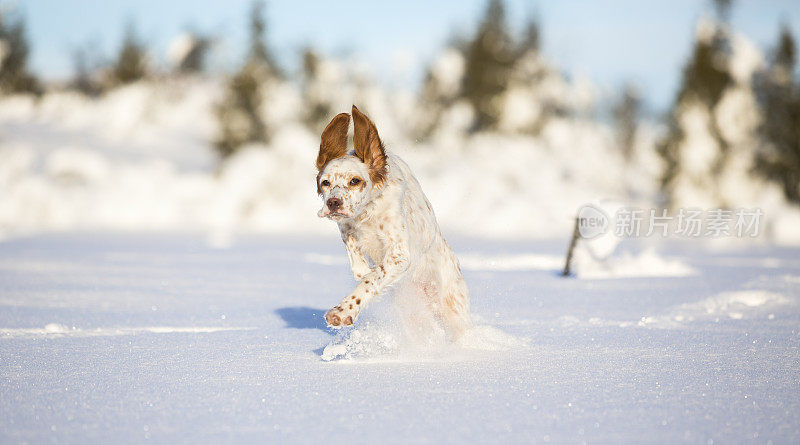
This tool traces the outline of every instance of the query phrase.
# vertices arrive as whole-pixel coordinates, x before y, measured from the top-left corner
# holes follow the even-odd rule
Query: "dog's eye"
[[[323,187],[331,186],[329,180],[326,179],[326,180],[321,181],[320,185]]]
[[[354,177],[350,180],[349,185],[352,186],[356,186],[361,183],[361,179],[357,177]]]

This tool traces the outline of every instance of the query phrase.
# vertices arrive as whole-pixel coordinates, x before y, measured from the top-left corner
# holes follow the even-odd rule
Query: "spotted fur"
[[[387,287],[397,285],[408,287],[425,298],[425,305],[440,321],[452,339],[457,339],[471,323],[469,312],[469,294],[456,257],[442,236],[431,206],[407,164],[398,157],[386,152],[373,122],[353,106],[352,112],[354,124],[354,154],[343,154],[340,146],[329,147],[324,133],[317,164],[319,171],[316,183],[324,204],[318,215],[336,221],[346,248],[353,276],[360,283],[339,304],[325,314],[328,325],[335,328],[354,323],[362,309],[381,294]],[[336,128],[337,141],[341,141],[344,114],[339,114],[326,129]]]

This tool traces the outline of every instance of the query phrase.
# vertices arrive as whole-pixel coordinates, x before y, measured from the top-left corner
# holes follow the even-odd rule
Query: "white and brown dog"
[[[431,206],[407,164],[398,157],[386,152],[373,122],[353,105],[352,114],[354,125],[354,154],[348,154],[347,141],[350,116],[345,113],[335,116],[323,132],[316,164],[318,169],[317,188],[324,205],[317,215],[337,221],[348,255],[353,275],[360,284],[339,303],[324,315],[328,325],[335,328],[352,325],[363,308],[376,298],[389,286],[399,285],[408,286],[424,299],[424,305],[440,322],[452,340],[458,339],[470,325],[469,294],[456,257],[442,236]]]

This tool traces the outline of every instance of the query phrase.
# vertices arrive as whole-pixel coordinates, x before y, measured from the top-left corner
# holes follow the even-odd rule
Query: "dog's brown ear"
[[[347,136],[350,120],[350,116],[346,113],[341,113],[334,117],[322,133],[319,153],[316,162],[317,168],[320,172],[328,161],[345,156],[347,153]]]
[[[355,155],[365,163],[369,169],[370,177],[373,183],[379,186],[385,181],[387,160],[383,144],[380,139],[376,128],[373,122],[353,105],[352,109],[352,113],[354,125],[354,141]]]

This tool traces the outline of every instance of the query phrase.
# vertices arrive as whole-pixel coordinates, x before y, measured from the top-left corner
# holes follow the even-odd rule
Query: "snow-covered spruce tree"
[[[615,125],[617,143],[626,161],[630,162],[634,156],[636,138],[641,108],[641,100],[638,90],[629,84],[626,84],[622,91],[619,101],[614,107],[612,111]]]
[[[756,148],[760,145],[758,128],[761,124],[762,116],[754,88],[754,80],[763,63],[761,52],[745,37],[731,29],[723,19],[729,15],[730,1],[720,0],[715,2],[720,20],[716,21],[700,20],[697,27],[695,46],[691,58],[684,71],[681,87],[670,116],[668,132],[657,148],[664,162],[662,178],[662,191],[667,205],[674,207],[731,208],[745,206],[765,205],[769,202],[777,205],[782,199],[775,188],[753,172],[756,161]]]
[[[477,37],[468,41],[451,43],[428,68],[420,99],[420,111],[415,117],[414,129],[417,138],[455,136],[468,130],[524,134],[538,136],[552,119],[568,119],[591,114],[594,104],[595,90],[587,81],[571,82],[545,59],[539,50],[540,30],[537,20],[530,20],[520,38],[512,38],[503,32],[502,63],[488,63],[495,68],[486,68],[475,62],[475,54],[485,54]],[[477,35],[494,34],[484,29],[505,29],[503,25],[489,26],[485,23],[496,23],[503,13],[493,12],[503,8],[501,3],[492,3],[499,6],[491,7]],[[485,82],[478,91],[482,94],[470,94],[467,88],[470,83],[470,69],[473,83],[475,78],[482,79],[484,75],[492,82]],[[490,113],[481,114],[478,110],[483,104]]]
[[[241,69],[229,79],[224,100],[215,108],[220,133],[214,145],[221,157],[226,157],[232,154],[243,145],[250,143],[269,143],[270,131],[262,115],[262,102],[270,83],[280,79],[282,75],[269,50],[265,40],[266,26],[264,15],[264,3],[256,0],[253,4],[250,14],[250,46],[246,60]]]
[[[425,139],[429,137],[438,129],[448,125],[442,123],[449,111],[462,97],[462,87],[464,82],[465,60],[464,53],[457,48],[449,47],[444,50],[428,68],[425,76],[420,96],[420,105],[414,124],[416,138]]]
[[[463,87],[463,95],[473,106],[475,113],[474,130],[494,130],[497,126],[503,105],[502,100],[515,60],[515,50],[512,38],[509,34],[505,16],[505,9],[502,0],[489,0],[488,6],[475,35],[467,46]]]
[[[212,39],[193,31],[180,34],[170,45],[169,50],[169,58],[176,72],[180,74],[194,74],[203,72],[205,70],[206,60],[212,44]]]
[[[305,105],[304,120],[309,129],[315,132],[322,128],[333,113],[333,108],[330,99],[331,92],[326,79],[324,61],[317,52],[310,48],[304,48],[302,55],[302,63],[303,99]]]
[[[727,148],[715,115],[715,110],[722,98],[724,92],[734,84],[734,80],[728,70],[729,58],[727,37],[716,24],[706,21],[698,23],[695,45],[689,61],[684,69],[680,88],[669,119],[669,127],[665,138],[659,143],[658,151],[664,162],[664,168],[661,182],[666,204],[671,206],[690,205],[710,206],[719,205],[722,200],[717,180],[722,166]],[[694,203],[685,202],[685,198],[696,199]]]
[[[133,23],[128,23],[120,50],[110,72],[110,84],[117,86],[135,82],[144,78],[148,75],[148,63],[145,45],[141,42]]]
[[[5,15],[0,15],[0,92],[7,94],[20,93],[28,93],[39,94],[43,92],[40,82],[28,69],[28,59],[30,50],[25,31],[25,22],[20,16],[14,20]]]
[[[74,76],[69,85],[69,88],[88,96],[93,97],[99,96],[103,91],[102,81],[98,76],[98,65],[92,62],[89,48],[85,47],[76,49],[73,53],[73,62]]]
[[[594,88],[587,82],[580,80],[571,82],[556,68],[549,63],[539,50],[539,28],[536,21],[530,21],[522,37],[515,45],[514,59],[507,82],[507,86],[498,103],[501,107],[497,129],[506,133],[521,133],[535,136],[539,135],[553,119],[569,119],[591,114],[594,104],[595,95]]]
[[[517,49],[519,56],[523,56],[529,53],[539,53],[541,41],[540,32],[540,26],[538,21],[532,18],[529,19],[520,42]]]
[[[465,120],[474,121],[469,127],[472,131],[493,130],[504,132],[517,132],[536,133],[545,119],[538,119],[546,114],[543,109],[558,108],[548,101],[544,92],[539,90],[542,81],[553,75],[560,76],[545,63],[539,52],[539,27],[536,21],[530,20],[520,39],[515,39],[507,33],[501,2],[491,2],[479,29],[471,40],[452,39],[451,43],[427,70],[420,99],[422,106],[416,124],[418,138],[425,138],[440,130],[455,130],[462,127]]]
[[[784,26],[781,31],[778,43],[774,51],[770,66],[757,83],[764,117],[758,130],[763,142],[756,157],[756,170],[766,178],[777,182],[781,187],[786,198],[794,203],[800,203],[800,83],[795,78],[796,50],[795,41],[788,27]]]
[[[559,82],[561,75],[551,68],[541,55],[539,48],[539,27],[535,21],[530,21],[521,40],[515,44],[513,61],[506,83],[506,88],[499,101],[500,107],[498,128],[505,132],[524,133],[536,135],[540,132],[546,121],[546,116],[560,111],[558,95],[563,92],[563,83]],[[549,93],[556,93],[552,97]]]

